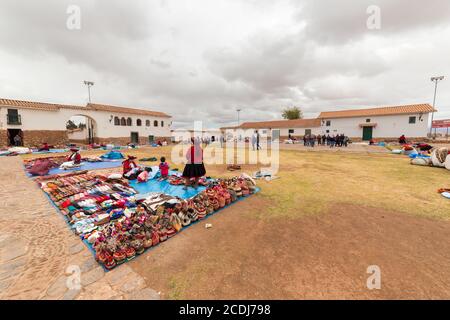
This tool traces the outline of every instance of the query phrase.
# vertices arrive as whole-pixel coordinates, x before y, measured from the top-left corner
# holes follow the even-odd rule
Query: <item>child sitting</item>
[[[149,178],[149,173],[152,172],[152,168],[148,167],[146,167],[144,171],[139,174],[137,178],[139,184],[140,183],[147,182]]]
[[[165,157],[161,157],[160,161],[162,162],[160,163],[159,167],[161,175],[161,179],[163,179],[163,180],[167,179],[169,172],[169,166],[167,162],[166,161]]]

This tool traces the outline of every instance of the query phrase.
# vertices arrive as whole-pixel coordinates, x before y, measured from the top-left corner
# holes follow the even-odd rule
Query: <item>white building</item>
[[[226,136],[228,133],[228,138],[250,138],[255,131],[257,130],[262,137],[268,137],[274,140],[283,139],[287,139],[290,135],[297,138],[304,136],[306,134],[318,134],[321,132],[320,123],[320,119],[297,119],[293,120],[280,120],[256,122],[246,122],[236,127],[225,127],[220,129]]]
[[[222,134],[220,129],[203,129],[201,130],[187,129],[180,128],[172,130],[172,142],[189,142],[191,138],[200,138],[209,139],[210,142],[214,142],[219,141]]]
[[[409,138],[422,138],[427,137],[429,125],[429,117],[434,108],[428,104],[419,104],[415,105],[410,105],[349,110],[338,111],[322,112],[318,117],[321,121],[321,127],[322,133],[329,134],[344,134],[348,136],[353,140],[362,140],[366,141],[373,138],[378,139],[395,139],[403,135]]]
[[[236,127],[227,127],[221,128],[222,132],[234,138],[239,137],[245,138],[250,137],[256,129],[263,136],[267,136],[274,140],[279,139],[285,139],[290,135],[297,138],[300,138],[307,134],[322,135],[328,135],[345,134],[354,141],[369,140],[373,138],[390,140],[395,139],[403,135],[409,138],[422,138],[427,137],[430,114],[434,109],[428,104],[418,104],[416,105],[410,105],[349,110],[323,112],[315,119],[282,120],[255,122],[246,122]]]
[[[88,104],[84,106],[64,105],[4,99],[0,99],[0,146],[13,145],[13,138],[17,135],[21,136],[24,146],[37,146],[45,142],[56,145],[62,145],[68,142],[66,124],[71,117],[82,116],[87,118],[88,142],[126,144],[131,142],[145,144],[157,139],[170,141],[171,133],[171,116],[164,113],[145,109],[136,109],[97,104]]]

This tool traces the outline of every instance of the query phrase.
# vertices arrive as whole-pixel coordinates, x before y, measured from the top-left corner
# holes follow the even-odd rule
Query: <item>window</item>
[[[331,126],[331,121],[329,120],[326,121],[326,126],[329,127],[327,126]]]
[[[262,134],[267,134],[267,130],[262,130]]]
[[[305,129],[305,135],[311,135],[311,129]]]
[[[328,130],[326,130],[326,132],[328,135],[330,131]]]
[[[150,124],[151,126],[150,120],[146,120],[146,127],[150,127]]]
[[[119,117],[115,116],[117,117],[114,117],[114,125],[119,126],[120,125],[120,121]]]
[[[161,127],[164,127],[164,121],[161,121]]]
[[[416,122],[416,116],[413,116],[409,117],[409,124],[415,124]]]
[[[138,126],[142,126],[142,120],[141,119],[137,119],[136,125]]]
[[[7,112],[7,124],[16,125],[21,125],[21,117],[19,114],[17,109],[8,109]]]
[[[291,134],[295,133],[294,132],[294,129],[289,129],[288,133]]]
[[[366,119],[366,123],[370,123],[371,121],[371,119]]]
[[[121,126],[126,126],[127,124],[127,122],[125,118],[123,116],[121,119],[121,124],[120,122]]]
[[[132,126],[132,120],[129,116],[129,118],[127,118],[127,124],[125,125],[129,126]]]
[[[158,127],[158,122],[156,119],[154,122],[154,127]]]

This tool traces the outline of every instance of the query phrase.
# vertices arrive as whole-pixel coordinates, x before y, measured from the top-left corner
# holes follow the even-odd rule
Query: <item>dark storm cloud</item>
[[[305,116],[314,116],[322,110],[351,106],[429,102],[431,89],[430,75],[449,74],[448,60],[450,45],[444,40],[450,36],[450,1],[431,1],[343,0],[271,1],[241,0],[190,1],[186,0],[134,1],[46,0],[42,1],[4,0],[0,3],[0,92],[2,97],[84,104],[86,95],[82,80],[94,80],[93,97],[97,102],[157,109],[172,113],[175,126],[191,127],[194,120],[203,120],[208,127],[236,124],[238,108],[242,108],[241,121],[249,121],[279,118],[283,107],[294,105],[302,106]],[[366,26],[368,5],[378,5],[381,10],[381,30],[368,30]],[[81,30],[69,30],[66,26],[68,5],[78,5],[81,10]],[[438,102],[450,111],[450,86],[443,81]]]

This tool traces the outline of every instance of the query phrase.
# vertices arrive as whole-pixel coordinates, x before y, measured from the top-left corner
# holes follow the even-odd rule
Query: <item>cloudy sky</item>
[[[173,114],[175,127],[191,127],[194,120],[204,120],[209,128],[233,124],[237,121],[236,108],[242,108],[241,119],[245,121],[264,120],[280,118],[283,107],[294,105],[301,107],[306,117],[315,117],[320,111],[367,106],[392,105],[415,103],[432,103],[434,89],[430,76],[445,75],[447,79],[439,83],[436,118],[450,118],[450,1],[445,0],[297,0],[143,0],[124,1],[116,0],[0,0],[0,97],[27,100],[72,104],[87,103],[87,92],[82,80],[95,81],[92,91],[92,102],[124,106],[149,108]],[[376,27],[377,20],[373,20],[373,4],[380,9],[380,28],[367,28],[367,20]],[[79,29],[75,20],[71,4],[80,9]]]

